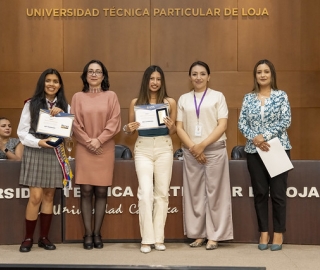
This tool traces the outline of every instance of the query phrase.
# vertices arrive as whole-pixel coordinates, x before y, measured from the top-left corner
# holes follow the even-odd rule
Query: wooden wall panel
[[[179,97],[183,94],[189,92],[192,88],[189,77],[187,71],[183,72],[166,72],[165,70],[165,76],[167,91],[168,95],[173,98],[178,102]]]
[[[129,108],[129,106],[132,100],[133,99],[138,96],[139,90],[140,92],[140,87],[143,74],[143,72],[111,72],[109,73],[110,81],[110,90],[111,90],[117,93],[121,108]],[[149,67],[147,65],[145,68]]]
[[[297,108],[304,107],[320,107],[320,97],[319,93],[320,77],[320,71],[300,71],[298,72],[277,72],[277,79],[278,87],[283,90],[287,92],[289,99],[291,107]]]
[[[225,96],[229,108],[237,108],[241,107],[242,101],[245,94],[251,91],[253,83],[252,73],[246,72],[218,72],[211,75],[210,83],[212,86],[212,88],[222,92]]]
[[[254,8],[256,9],[266,7],[270,16],[256,17],[239,17],[238,22],[238,71],[251,71],[258,60],[267,58],[274,63],[278,70],[300,70],[301,66],[301,21],[300,19],[301,1],[297,0],[268,1],[258,0],[254,1],[238,0],[238,6],[245,9]]]
[[[318,143],[320,131],[319,121],[320,109],[319,107],[317,108],[292,108],[292,123],[290,128],[288,132],[293,149],[292,150],[292,159],[320,159],[320,144]]]
[[[301,95],[300,94],[301,100],[301,105],[298,107],[315,107],[320,108],[320,86],[319,88],[320,82],[320,68],[318,71],[310,72],[301,72],[301,85],[300,89]],[[319,50],[320,52],[320,48],[319,46]]]
[[[85,0],[69,0],[64,2],[64,7],[75,7],[85,9],[89,7],[93,7],[100,10],[100,17],[87,17],[69,18],[65,20],[64,27],[64,67],[65,71],[82,71],[85,63],[93,59],[98,59],[102,61],[110,71],[143,71],[150,62],[150,17],[105,17],[101,12],[103,8],[110,8],[114,7],[121,8],[150,8],[150,1],[146,0],[114,0],[106,1],[100,0],[94,1],[94,5]]]
[[[50,1],[52,0],[35,0],[29,1],[11,0],[9,1],[1,1],[0,8],[0,44],[1,52],[0,71],[9,71],[13,72],[22,71],[41,71],[49,67],[54,67],[61,71],[63,67],[63,21],[51,18],[28,17],[26,12],[27,8],[60,8],[63,0]]]
[[[301,60],[301,68],[304,70],[320,70],[320,24],[319,15],[320,5],[320,1],[314,0],[312,1],[305,1],[301,2],[301,54],[302,55]]]
[[[82,85],[83,87],[82,81],[80,77],[82,73],[83,72],[60,72],[62,79],[64,83],[65,94],[68,102],[71,106],[71,100],[73,95],[77,92],[82,91]]]
[[[237,19],[230,17],[185,17],[168,17],[163,16],[151,18],[151,62],[162,66],[165,71],[187,71],[192,62],[199,60],[206,61],[210,66],[212,70],[219,70],[228,71],[237,69]],[[237,0],[214,1],[210,0],[198,1],[188,0],[182,1],[160,0],[153,0],[151,7],[162,8],[166,9],[175,7],[184,8],[193,7],[207,9],[208,7],[213,8],[223,8],[232,6],[237,7]]]
[[[20,73],[18,72],[0,72],[0,89],[1,93],[0,104],[0,108],[22,108],[24,104],[24,101],[32,96],[35,90],[36,84],[39,77],[41,73],[35,72]]]
[[[185,0],[97,0],[93,2],[85,0],[59,0],[55,1],[43,0],[13,0],[0,2],[0,114],[9,118],[16,130],[24,100],[32,95],[40,73],[47,68],[52,67],[60,70],[65,85],[66,95],[70,104],[74,92],[81,91],[82,85],[80,77],[84,65],[94,57],[103,61],[107,67],[110,77],[111,89],[117,93],[122,110],[122,125],[128,122],[128,108],[131,100],[138,95],[143,72],[150,64],[159,64],[165,72],[168,94],[176,100],[191,89],[188,73],[189,66],[194,61],[199,59],[208,63],[211,69],[210,87],[224,93],[229,107],[229,123],[227,132],[229,153],[235,144],[244,144],[245,140],[237,129],[237,121],[243,97],[252,87],[252,69],[257,60],[268,57],[275,64],[279,88],[287,92],[292,109],[292,125],[289,132],[293,146],[292,155],[293,159],[308,159],[319,158],[319,149],[312,143],[319,131],[315,114],[319,114],[320,102],[319,86],[320,82],[320,20],[318,14],[320,2],[316,0],[249,1],[245,0],[205,0],[201,1]],[[153,16],[152,8],[171,8],[220,8],[222,13],[225,8],[239,8],[239,15],[234,17],[221,15],[220,17]],[[98,8],[101,14],[97,17],[27,17],[26,12],[27,8]],[[149,8],[151,17],[112,17],[103,15],[103,8]],[[242,16],[242,7],[246,13],[248,8],[265,8],[269,11],[269,16],[259,17]],[[116,136],[116,142],[126,144],[133,148],[135,137],[125,136],[122,132]],[[173,138],[175,150],[181,146],[176,134]]]

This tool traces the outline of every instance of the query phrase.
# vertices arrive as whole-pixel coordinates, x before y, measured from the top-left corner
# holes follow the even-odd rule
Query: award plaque
[[[164,118],[168,116],[167,108],[162,108],[160,109],[156,109],[156,113],[157,117],[158,125],[161,126],[165,125],[164,120]]]
[[[165,128],[164,118],[168,116],[168,104],[150,104],[148,105],[140,105],[134,106],[135,116],[135,121],[140,123],[138,130],[146,129],[161,128]]]

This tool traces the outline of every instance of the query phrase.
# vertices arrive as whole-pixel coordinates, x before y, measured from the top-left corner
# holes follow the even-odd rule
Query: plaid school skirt
[[[50,188],[62,188],[63,186],[62,182],[63,178],[62,170],[55,153],[53,149],[49,148],[34,148],[26,146],[25,145],[21,165],[19,184],[33,187]]]

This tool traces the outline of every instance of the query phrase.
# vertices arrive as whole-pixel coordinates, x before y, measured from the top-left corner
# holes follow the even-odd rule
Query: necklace
[[[101,87],[97,87],[99,88],[90,88],[89,91],[91,93],[97,93],[101,92]]]

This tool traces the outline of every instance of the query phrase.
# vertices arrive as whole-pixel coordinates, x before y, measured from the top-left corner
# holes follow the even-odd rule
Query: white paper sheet
[[[72,126],[74,118],[74,115],[65,113],[61,113],[55,116],[51,116],[47,110],[40,109],[39,116],[36,133],[37,132],[38,133],[56,136],[61,137],[69,137],[71,136]]]
[[[289,170],[293,169],[293,166],[289,158],[280,142],[280,140],[276,137],[267,142],[271,145],[268,152],[263,151],[258,148],[257,149],[258,152],[271,177],[274,177],[280,174]]]
[[[168,114],[168,105],[166,104],[151,104],[149,105],[140,105],[134,106],[135,116],[135,121],[140,123],[138,130],[146,129],[159,128],[166,128],[163,118],[167,116]]]

